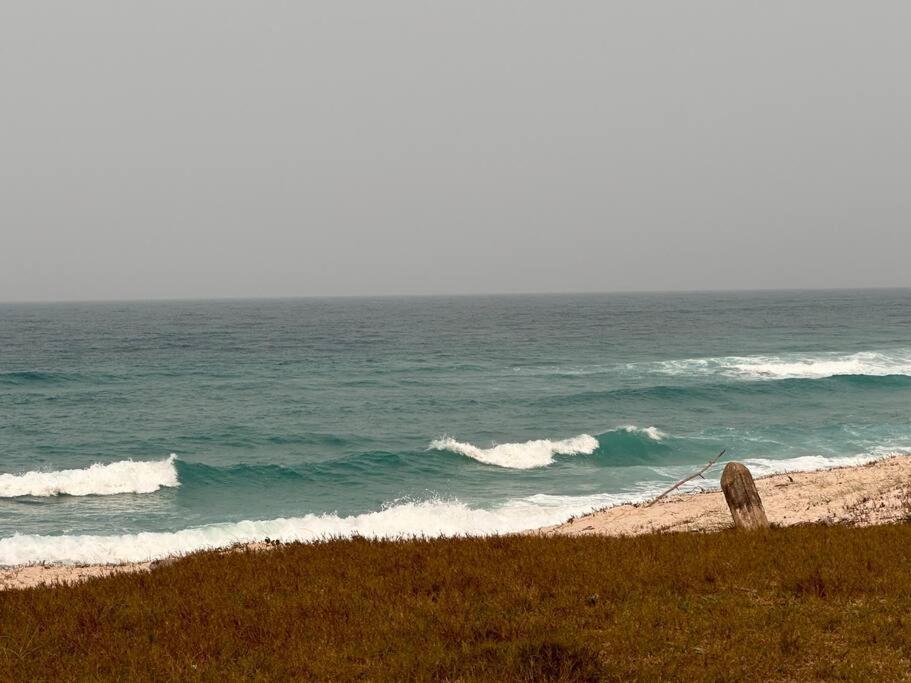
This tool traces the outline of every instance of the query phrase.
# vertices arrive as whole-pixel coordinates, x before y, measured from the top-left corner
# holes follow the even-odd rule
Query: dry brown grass
[[[336,541],[315,545],[286,545],[269,552],[196,555],[148,574],[121,575],[62,588],[43,588],[0,593],[0,675],[3,679],[122,680],[322,679],[341,680],[692,680],[901,679],[911,677],[911,524],[869,528],[799,527],[754,534],[667,535],[626,538],[515,537],[405,542]]]

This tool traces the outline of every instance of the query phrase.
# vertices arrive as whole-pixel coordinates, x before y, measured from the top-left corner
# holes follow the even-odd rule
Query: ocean
[[[700,467],[723,449],[758,475],[858,463],[911,450],[911,290],[315,299],[0,305],[0,565],[137,561],[257,539],[311,540],[333,536],[461,535],[503,533],[535,528],[609,505],[645,499]],[[689,488],[718,486],[719,466]]]

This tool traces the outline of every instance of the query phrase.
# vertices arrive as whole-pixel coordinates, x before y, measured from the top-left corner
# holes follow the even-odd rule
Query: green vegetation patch
[[[284,545],[266,552],[200,553],[150,573],[119,575],[71,586],[0,592],[0,678],[12,680],[170,679],[495,680],[757,680],[911,678],[911,524],[869,528],[801,527],[758,533],[678,534],[619,539],[520,536],[495,538],[388,542],[356,540]]]

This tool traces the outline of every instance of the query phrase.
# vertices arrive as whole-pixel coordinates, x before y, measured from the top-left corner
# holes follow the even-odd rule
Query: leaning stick
[[[682,479],[667,489],[646,505],[645,507],[650,507],[656,503],[661,499],[682,485],[698,477],[702,477],[705,472],[710,468],[725,454],[726,450],[722,450],[715,458],[711,460],[699,471]]]

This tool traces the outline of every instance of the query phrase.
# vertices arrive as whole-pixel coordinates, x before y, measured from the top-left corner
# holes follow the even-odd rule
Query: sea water
[[[863,291],[328,299],[0,305],[0,564],[135,561],[255,539],[309,540],[352,535],[383,537],[503,533],[541,527],[604,506],[646,498],[706,463],[723,449],[758,475],[858,463],[911,450],[911,290]],[[692,486],[717,486],[720,465]]]

